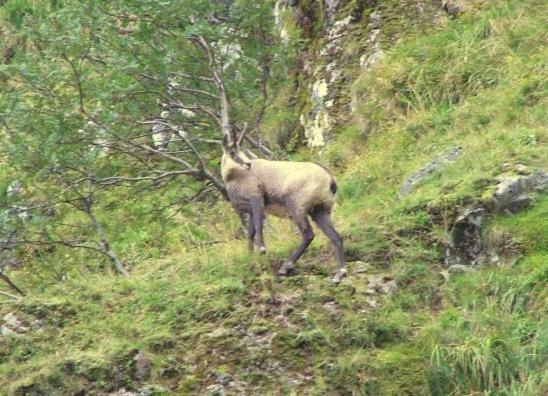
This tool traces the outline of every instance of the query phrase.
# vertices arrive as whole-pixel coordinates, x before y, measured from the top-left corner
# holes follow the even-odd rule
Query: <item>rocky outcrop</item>
[[[369,68],[379,60],[382,54],[380,41],[382,20],[379,10],[364,15],[365,8],[376,6],[376,1],[351,3],[343,0],[326,0],[321,8],[311,2],[296,2],[292,4],[286,0],[278,0],[275,4],[274,13],[280,36],[283,42],[289,42],[289,26],[286,17],[290,15],[302,36],[311,43],[300,50],[300,68],[296,71],[297,88],[307,93],[305,101],[298,103],[299,121],[309,147],[321,148],[325,145],[338,125],[348,120],[351,112],[351,104],[350,85],[357,75],[349,75],[351,70],[355,73]],[[320,20],[322,24],[321,32],[315,28]]]
[[[496,261],[497,253],[490,251],[485,240],[483,227],[488,217],[499,213],[513,214],[530,206],[534,200],[534,193],[548,190],[548,173],[541,170],[530,171],[528,167],[520,164],[513,166],[506,164],[502,166],[506,171],[495,178],[496,184],[490,188],[493,192],[475,205],[465,210],[457,217],[450,230],[445,252],[445,266],[451,268],[461,265],[473,266],[488,261]]]
[[[301,113],[300,122],[304,129],[305,136],[309,147],[321,147],[325,145],[327,136],[334,125],[336,116],[332,113],[339,107],[334,105],[338,95],[338,86],[344,78],[341,62],[342,57],[341,53],[344,48],[344,42],[351,33],[353,20],[351,15],[333,22],[338,1],[333,1],[328,9],[327,19],[329,28],[324,38],[317,63],[322,66],[312,72],[314,77],[313,82],[309,88],[312,105],[309,111]]]
[[[454,147],[437,156],[420,169],[412,174],[405,180],[400,189],[400,194],[404,196],[410,193],[414,187],[422,182],[435,172],[440,170],[458,158],[462,153],[462,149],[459,147]]]
[[[479,207],[472,209],[468,209],[461,215],[456,220],[450,231],[445,253],[445,266],[450,267],[463,264],[470,265],[474,265],[478,263],[483,256],[484,248],[484,244],[482,236],[482,228],[486,212],[484,208]]]
[[[503,211],[515,213],[531,205],[533,200],[531,193],[537,191],[545,191],[548,187],[548,173],[543,171],[535,171],[531,172],[524,165],[518,164],[512,170],[519,174],[505,173],[495,178],[496,183],[492,198],[486,203],[492,212],[499,212]]]

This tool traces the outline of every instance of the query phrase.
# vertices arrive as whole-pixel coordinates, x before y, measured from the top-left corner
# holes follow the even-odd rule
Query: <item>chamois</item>
[[[301,235],[301,244],[292,253],[288,260],[283,263],[278,272],[279,275],[288,275],[294,268],[297,261],[304,253],[315,236],[308,215],[330,240],[334,248],[338,266],[333,282],[338,284],[343,277],[345,261],[342,238],[332,225],[331,212],[334,202],[337,186],[333,177],[325,167],[315,163],[305,162],[274,161],[262,159],[250,159],[243,151],[240,144],[243,139],[244,131],[238,140],[230,142],[228,138],[223,139],[223,154],[221,162],[221,174],[230,200],[236,212],[241,216],[248,215],[247,233],[248,247],[252,252],[255,239],[261,254],[266,252],[263,237],[263,224],[265,213],[290,218],[297,226]]]

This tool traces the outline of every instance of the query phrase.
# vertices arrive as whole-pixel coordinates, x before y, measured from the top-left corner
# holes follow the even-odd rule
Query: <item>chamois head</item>
[[[224,134],[222,142],[222,147],[223,153],[221,161],[221,172],[224,180],[226,181],[230,178],[229,176],[234,172],[238,172],[242,170],[247,170],[250,168],[251,164],[249,157],[244,152],[241,148],[241,143],[245,135],[246,129],[244,128],[240,135],[235,140],[228,134]]]

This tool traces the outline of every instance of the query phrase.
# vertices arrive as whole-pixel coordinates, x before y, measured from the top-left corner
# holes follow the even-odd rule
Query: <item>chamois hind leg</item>
[[[266,250],[264,243],[263,236],[264,209],[263,198],[258,197],[250,198],[251,214],[252,223],[257,237],[257,242],[260,254],[265,254]]]
[[[333,283],[339,283],[344,275],[345,257],[344,258],[343,240],[339,233],[337,232],[332,223],[330,214],[330,210],[322,207],[315,210],[311,213],[311,216],[314,221],[322,231],[330,240],[334,248],[336,257],[339,267],[336,274],[333,279]]]
[[[253,252],[254,248],[255,231],[255,227],[253,221],[253,217],[251,213],[249,213],[247,219],[247,234],[248,250],[250,253]]]
[[[286,275],[294,268],[296,261],[300,258],[312,241],[314,237],[314,233],[306,214],[305,215],[299,216],[294,215],[292,218],[295,223],[298,227],[301,235],[301,243],[298,248],[293,251],[290,257],[280,268],[278,272],[279,275]]]

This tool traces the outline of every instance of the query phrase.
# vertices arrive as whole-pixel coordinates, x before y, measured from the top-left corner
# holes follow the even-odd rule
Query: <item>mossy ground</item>
[[[40,329],[21,336],[0,337],[0,388],[3,394],[103,394],[122,388],[135,389],[145,383],[163,385],[168,393],[185,394],[206,393],[208,385],[226,382],[235,394],[282,394],[459,395],[463,394],[540,395],[548,390],[546,359],[547,352],[548,199],[537,194],[534,207],[516,215],[501,214],[492,219],[484,235],[502,254],[499,264],[482,267],[475,272],[440,277],[447,227],[456,213],[485,196],[506,163],[546,169],[546,33],[543,18],[547,9],[542,1],[497,1],[474,10],[421,37],[408,33],[375,69],[354,82],[355,119],[320,156],[336,170],[340,190],[334,218],[345,239],[350,276],[336,288],[327,279],[335,264],[327,240],[319,235],[300,263],[295,277],[278,279],[271,269],[287,256],[299,238],[287,222],[271,221],[266,229],[269,252],[265,258],[247,254],[238,219],[227,204],[201,205],[160,216],[151,210],[156,202],[170,202],[178,192],[136,197],[118,190],[112,202],[124,202],[102,217],[125,219],[125,228],[109,229],[114,248],[130,263],[131,277],[126,279],[110,274],[106,264],[87,254],[64,250],[38,257],[10,276],[29,293],[18,303],[2,301],[0,313],[12,312],[26,320],[40,319]],[[456,145],[464,151],[458,159],[432,175],[403,198],[398,191],[404,179],[438,154]],[[368,276],[379,273],[391,275],[400,287],[392,296],[376,296],[377,307],[365,292]],[[148,378],[137,379],[132,358],[139,349],[152,355],[152,370]],[[512,245],[506,261],[505,246]]]

